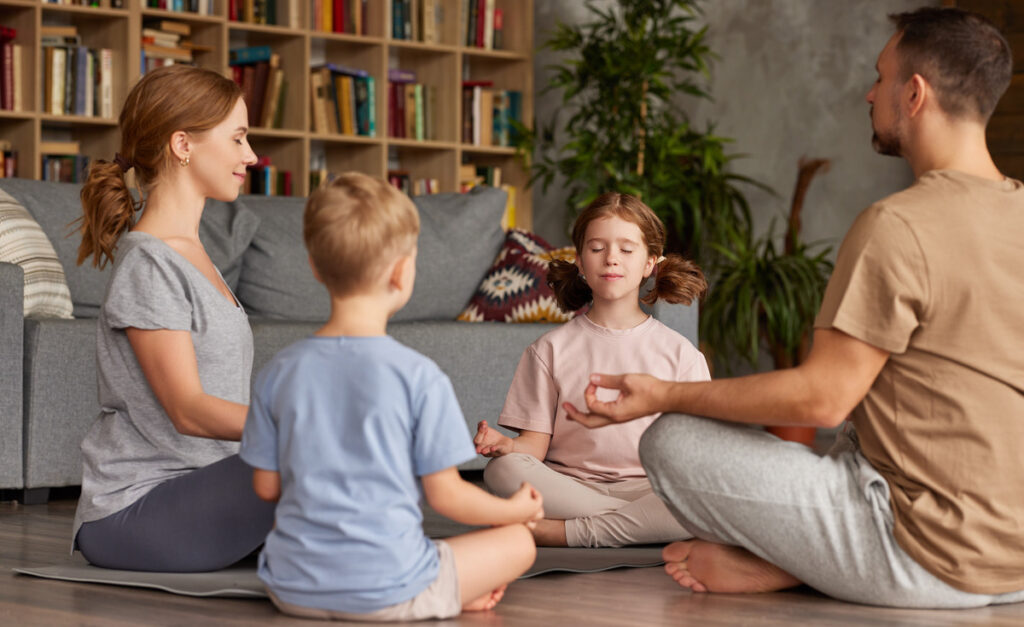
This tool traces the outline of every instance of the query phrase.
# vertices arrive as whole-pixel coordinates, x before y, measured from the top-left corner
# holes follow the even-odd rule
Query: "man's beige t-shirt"
[[[1024,589],[1024,185],[1017,180],[991,181],[954,171],[933,171],[922,175],[914,185],[871,206],[858,217],[841,246],[815,327],[837,329],[892,354],[864,399],[851,414],[864,454],[891,486],[895,540],[923,567],[953,587],[972,593],[997,594]]]
[[[654,414],[626,423],[595,429],[589,429],[567,418],[562,403],[569,402],[578,408],[585,408],[584,392],[591,373],[613,374],[646,373],[665,380],[688,381],[705,381],[711,378],[704,357],[688,340],[653,317],[630,329],[614,330],[597,325],[584,314],[541,337],[526,350],[518,366],[498,422],[501,426],[552,434],[545,464],[560,472],[586,481],[609,482],[646,476],[639,459],[638,446],[641,435],[660,414]],[[615,390],[598,389],[599,400],[613,400],[618,394]]]

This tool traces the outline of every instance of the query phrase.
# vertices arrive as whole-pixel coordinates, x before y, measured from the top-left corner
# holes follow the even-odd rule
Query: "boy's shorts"
[[[268,588],[268,593],[272,601],[281,612],[298,617],[315,619],[384,622],[392,622],[450,618],[461,614],[461,597],[459,587],[458,575],[452,550],[446,542],[439,540],[433,540],[438,550],[440,564],[437,578],[425,589],[412,599],[370,613],[360,614],[298,606],[280,600]]]

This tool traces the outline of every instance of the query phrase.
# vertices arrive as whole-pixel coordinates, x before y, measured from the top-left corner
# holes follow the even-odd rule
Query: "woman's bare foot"
[[[670,543],[663,549],[662,556],[666,563],[665,570],[680,585],[696,592],[745,593],[769,592],[800,585],[800,581],[780,568],[758,557],[741,547],[729,546],[697,540]]]
[[[508,585],[503,585],[462,606],[464,611],[485,611],[493,609],[502,599]]]
[[[562,547],[568,546],[567,544],[564,520],[543,519],[538,521],[531,531],[537,546]]]

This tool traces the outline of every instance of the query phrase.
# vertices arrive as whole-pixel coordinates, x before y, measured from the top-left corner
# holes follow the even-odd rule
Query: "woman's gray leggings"
[[[198,572],[222,569],[242,559],[260,546],[273,526],[275,505],[258,499],[252,488],[252,469],[235,454],[222,460],[160,484],[127,508],[99,520],[82,524],[77,535],[77,547],[91,564],[106,568],[125,570],[174,572]]]

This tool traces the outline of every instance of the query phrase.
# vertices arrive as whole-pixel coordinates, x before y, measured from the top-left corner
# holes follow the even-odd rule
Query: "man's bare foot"
[[[507,584],[499,587],[464,605],[462,611],[485,611],[493,609],[502,599],[507,588]]]
[[[680,585],[696,592],[745,593],[770,592],[800,585],[800,581],[780,568],[758,557],[741,547],[729,546],[697,540],[670,543],[663,549],[662,556],[666,563],[665,570]]]
[[[537,546],[562,547],[568,546],[567,544],[564,520],[543,519],[538,521],[536,525],[531,531]]]

